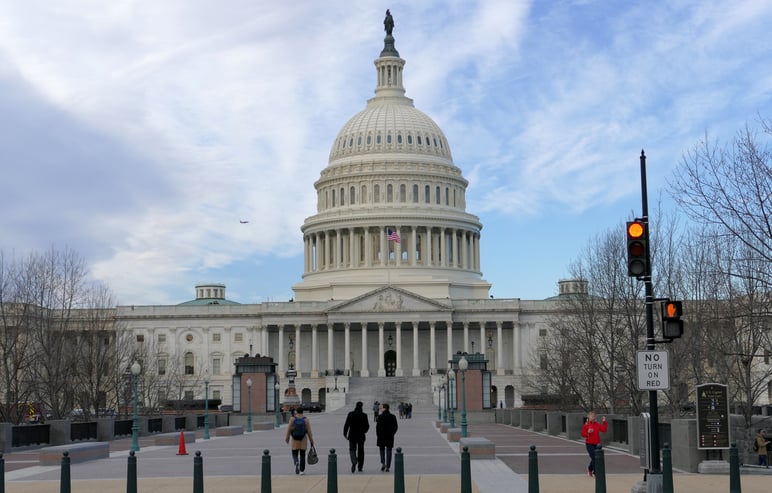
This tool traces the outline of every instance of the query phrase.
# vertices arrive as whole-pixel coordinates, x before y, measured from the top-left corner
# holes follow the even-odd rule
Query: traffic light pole
[[[647,480],[647,493],[661,493],[663,489],[663,478],[660,466],[659,441],[658,431],[659,427],[657,390],[649,390],[650,435],[650,447],[649,451],[651,462],[651,468],[648,473]],[[644,277],[645,289],[645,299],[647,334],[647,350],[655,350],[655,342],[653,312],[654,297],[651,270],[650,242],[646,241],[646,257],[649,268]],[[646,170],[646,156],[642,149],[640,160],[642,200],[642,217],[646,225],[646,230],[648,235],[648,208]]]

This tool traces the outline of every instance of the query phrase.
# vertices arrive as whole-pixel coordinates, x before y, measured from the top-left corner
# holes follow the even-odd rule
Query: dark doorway
[[[384,356],[385,372],[387,377],[391,377],[395,376],[396,366],[396,351],[390,350],[385,352]]]

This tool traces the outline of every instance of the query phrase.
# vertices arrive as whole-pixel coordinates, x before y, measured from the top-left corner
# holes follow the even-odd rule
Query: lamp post
[[[279,407],[279,397],[280,385],[278,382],[274,385],[275,395],[275,428],[279,428],[280,426]]]
[[[248,378],[246,382],[247,386],[248,394],[248,404],[247,427],[247,432],[252,432],[252,426],[251,403],[251,391],[253,382],[251,378]]]
[[[138,404],[138,376],[142,370],[139,362],[135,361],[131,366],[131,373],[133,376],[133,390],[134,394],[133,403],[133,413],[132,436],[132,445],[131,450],[136,452],[140,450],[139,443]]]
[[[448,421],[447,416],[447,407],[448,407],[447,403],[448,395],[447,390],[447,386],[444,382],[441,387],[442,387],[442,391],[444,395],[443,402],[444,406],[443,407],[443,414],[442,419],[443,423]]]
[[[465,374],[465,373],[468,368],[468,362],[465,357],[462,357],[458,364],[459,370],[461,371],[462,385],[462,402],[461,425],[461,436],[465,438],[467,437],[467,427],[466,404]]]
[[[449,403],[450,409],[449,408],[450,420],[450,428],[455,428],[454,405],[454,400],[455,378],[455,371],[451,369],[448,374],[450,395]]]
[[[438,395],[438,421],[441,421],[442,417],[441,416],[441,403],[440,396],[439,392],[440,388],[439,386],[435,386],[433,389],[437,391]]]
[[[208,369],[205,372],[204,380],[205,386],[205,403],[204,424],[204,428],[203,439],[207,440],[210,439],[209,427],[208,390],[209,385],[210,381]]]

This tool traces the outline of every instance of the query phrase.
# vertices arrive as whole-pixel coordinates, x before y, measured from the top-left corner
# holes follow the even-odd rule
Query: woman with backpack
[[[314,440],[309,420],[304,415],[302,406],[295,410],[294,416],[289,421],[285,438],[285,442],[289,444],[291,439],[291,451],[296,474],[304,475],[306,460],[306,452],[309,441],[312,448],[314,446]]]

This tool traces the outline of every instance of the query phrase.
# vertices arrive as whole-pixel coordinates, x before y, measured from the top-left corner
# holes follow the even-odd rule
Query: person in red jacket
[[[595,472],[595,451],[601,440],[600,433],[607,432],[608,424],[604,416],[601,423],[597,423],[595,412],[592,410],[588,412],[587,419],[582,429],[581,434],[585,439],[586,448],[590,458],[590,462],[587,470],[590,477],[593,477]]]

